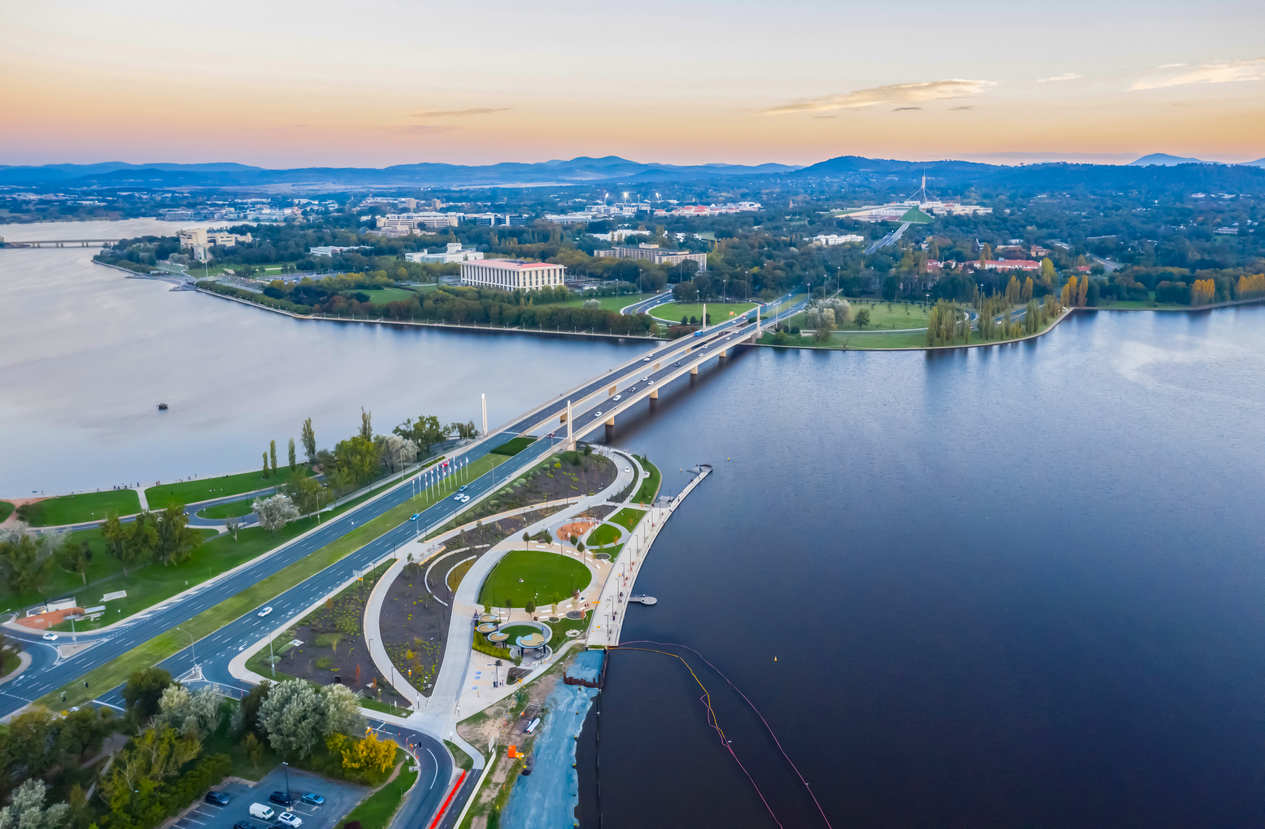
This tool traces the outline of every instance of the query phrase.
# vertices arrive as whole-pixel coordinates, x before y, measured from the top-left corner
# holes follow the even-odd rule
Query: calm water
[[[655,608],[632,607],[623,637],[688,644],[702,653],[751,697],[808,780],[834,827],[991,826],[1259,826],[1265,818],[1265,525],[1261,507],[1265,460],[1265,307],[1200,315],[1108,314],[1075,317],[1035,344],[941,355],[753,351],[665,397],[656,413],[621,424],[614,439],[673,469],[668,489],[682,485],[681,465],[710,460],[718,471],[690,497],[657,542],[637,587],[660,599]],[[601,713],[601,803],[604,827],[775,826],[753,788],[705,726],[699,688],[678,661],[646,652],[615,653]],[[784,827],[825,826],[754,717],[716,675],[687,654],[711,695],[722,727]],[[590,727],[582,751],[584,826],[596,826]]]
[[[0,250],[0,435],[5,436],[0,468],[0,496],[18,497],[42,490],[49,494],[254,469],[273,438],[283,459],[288,438],[298,438],[303,418],[312,416],[319,445],[328,446],[358,429],[361,405],[373,412],[376,430],[385,432],[406,418],[435,413],[444,421],[480,421],[480,393],[488,394],[489,424],[499,424],[627,358],[638,346],[524,336],[445,332],[363,325],[301,322],[193,292],[172,292],[168,283],[128,278],[118,271],[89,263],[95,249]],[[106,238],[174,231],[169,222],[135,221],[0,226],[0,235],[9,239]],[[157,403],[168,402],[170,410],[159,413]]]

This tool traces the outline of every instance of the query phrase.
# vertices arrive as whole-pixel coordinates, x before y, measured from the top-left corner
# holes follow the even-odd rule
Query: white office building
[[[532,290],[549,287],[561,287],[564,283],[565,269],[563,265],[496,259],[461,263],[460,281],[463,286],[488,287],[509,291],[518,290]]]
[[[820,245],[831,246],[847,244],[860,243],[864,241],[864,237],[856,234],[823,234],[813,237],[813,241]]]
[[[426,251],[405,253],[405,257],[407,261],[419,263],[446,264],[482,260],[485,255],[479,251],[464,249],[461,243],[448,243],[444,252],[430,253]]]

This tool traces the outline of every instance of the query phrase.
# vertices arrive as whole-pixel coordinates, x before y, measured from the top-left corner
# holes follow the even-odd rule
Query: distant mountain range
[[[441,186],[476,186],[598,183],[605,181],[636,184],[642,182],[698,180],[729,176],[772,175],[797,170],[795,166],[776,164],[755,165],[709,164],[690,166],[636,162],[614,156],[599,158],[584,157],[536,163],[502,163],[480,166],[427,163],[391,166],[384,168],[322,168],[268,169],[232,163],[189,164],[108,162],[88,165],[64,164],[21,167],[0,165],[0,184],[57,184],[172,187],[177,186],[234,187],[275,185],[380,186],[406,185]]]
[[[911,191],[924,173],[932,186],[1022,187],[1045,188],[1137,186],[1204,189],[1228,192],[1265,192],[1265,158],[1236,166],[1158,153],[1148,155],[1126,165],[1047,163],[1012,166],[953,160],[921,162],[841,156],[802,168],[783,164],[739,165],[726,164],[676,165],[637,162],[615,156],[530,163],[508,162],[481,166],[423,163],[377,168],[319,168],[269,169],[234,163],[179,164],[171,163],[133,164],[117,162],[0,167],[0,185],[69,187],[206,188],[257,188],[277,186],[309,190],[378,187],[471,187],[596,184],[631,185],[673,182],[697,182],[734,177],[789,178],[793,180],[826,180],[875,188]]]

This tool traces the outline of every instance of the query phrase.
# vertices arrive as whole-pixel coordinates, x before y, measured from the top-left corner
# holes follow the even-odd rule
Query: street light
[[[196,643],[193,634],[178,627],[175,628],[175,629],[190,636],[191,644],[191,649],[195,668],[197,666],[196,651]]]

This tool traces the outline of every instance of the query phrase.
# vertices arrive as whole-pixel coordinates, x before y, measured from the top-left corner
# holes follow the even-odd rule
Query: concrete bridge
[[[0,247],[9,248],[44,248],[87,247],[100,247],[120,241],[120,239],[86,239],[64,240],[19,240],[7,241],[0,236]]]

